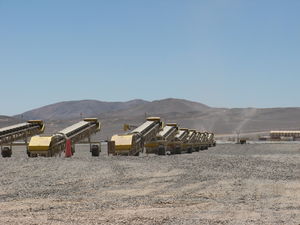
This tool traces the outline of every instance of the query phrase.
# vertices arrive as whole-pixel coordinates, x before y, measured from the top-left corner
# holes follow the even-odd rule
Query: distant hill
[[[149,114],[150,115],[160,116],[165,122],[177,122],[181,127],[185,127],[193,129],[211,131],[217,134],[235,134],[238,132],[242,133],[263,132],[268,132],[271,130],[283,129],[300,130],[300,108],[273,108],[269,109],[243,108],[230,109],[214,108],[204,108],[204,110],[187,112],[173,112]],[[121,128],[123,123],[130,123],[136,125],[141,123],[146,119],[141,113],[137,115],[133,112],[126,114],[123,110],[109,115],[106,114],[101,116],[103,123],[103,135],[108,137],[113,134],[122,132]]]
[[[17,115],[17,117],[21,117],[28,120],[29,119],[55,120],[62,120],[78,118],[83,117],[90,117],[98,115],[107,112],[111,112],[136,106],[137,105],[142,105],[148,102],[141,100],[134,100],[126,102],[106,102],[94,100],[83,100],[79,101],[69,101],[61,102],[45,106],[25,112],[20,115]]]
[[[0,128],[1,128],[12,125],[22,122],[20,120],[14,117],[12,117],[0,115]]]
[[[44,119],[47,126],[46,133],[50,134],[59,130],[79,120],[82,113],[82,117],[98,117],[102,124],[101,132],[97,135],[97,139],[104,139],[109,138],[112,134],[125,132],[122,129],[124,123],[135,125],[141,124],[147,116],[160,116],[164,122],[176,122],[182,127],[200,130],[206,130],[214,132],[217,134],[234,134],[237,132],[245,133],[256,132],[267,132],[273,129],[300,129],[300,108],[268,108],[264,109],[252,108],[215,108],[196,102],[180,99],[169,98],[167,99],[152,101],[136,100],[125,102],[105,102],[93,100],[73,101],[62,102],[46,106],[26,112],[13,118],[4,117],[3,122],[0,118],[0,127],[4,124],[13,123],[18,118],[23,118],[24,120],[33,119]]]
[[[105,113],[101,116],[119,118],[129,118],[138,117],[142,115],[151,116],[167,115],[186,114],[194,112],[206,112],[212,109],[208,106],[203,104],[182,99],[176,99],[170,98],[168,99],[158,100],[150,102],[143,104],[138,104],[129,108],[108,113],[110,114]]]
[[[203,104],[195,102],[179,99],[163,99],[165,100],[160,100],[149,102],[142,100],[134,100],[126,102],[105,102],[93,100],[69,101],[61,102],[45,106],[25,112],[21,114],[16,116],[16,117],[20,118],[21,117],[27,120],[30,119],[57,120],[71,119],[83,117],[89,117],[96,116],[107,113],[110,115],[127,117],[128,116],[137,116],[147,114],[161,114],[174,113],[178,112],[183,113],[197,111],[204,111],[210,108]]]

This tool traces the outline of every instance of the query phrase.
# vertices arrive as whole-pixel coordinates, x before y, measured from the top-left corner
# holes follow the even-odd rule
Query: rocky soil
[[[300,224],[300,144],[254,144],[242,145],[225,144],[198,153],[167,156],[144,155],[139,157],[116,157],[103,154],[96,158],[91,156],[86,146],[79,146],[73,158],[27,158],[24,149],[20,147],[14,147],[12,158],[0,158],[1,175],[0,180],[0,224],[134,224],[265,224]]]

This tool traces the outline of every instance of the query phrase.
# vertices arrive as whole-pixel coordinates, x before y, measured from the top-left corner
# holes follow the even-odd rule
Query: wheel
[[[165,148],[163,147],[159,147],[158,151],[158,155],[165,155],[166,153]]]
[[[33,154],[31,153],[30,152],[29,157],[34,158],[32,157],[37,157],[37,154]]]
[[[175,150],[175,154],[181,154],[181,148],[179,147],[178,146]]]
[[[192,152],[192,148],[188,148],[187,153],[191,154]]]
[[[99,148],[97,145],[93,145],[91,149],[92,156],[97,157],[98,157],[100,153]]]
[[[2,157],[6,158],[7,157],[11,157],[12,153],[12,152],[11,148],[7,147],[4,147],[1,152]]]
[[[52,150],[48,150],[48,152],[46,156],[47,157],[53,157],[53,151]]]

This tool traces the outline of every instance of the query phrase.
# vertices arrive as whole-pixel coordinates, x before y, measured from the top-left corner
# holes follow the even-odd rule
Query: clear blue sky
[[[171,97],[188,99],[219,107],[269,107],[300,106],[300,1],[296,0],[117,0],[80,1],[72,0],[25,0],[0,0],[0,83],[1,105],[0,114],[13,115],[40,106],[65,100],[95,99],[106,101],[123,101],[138,98],[148,100],[153,100]]]

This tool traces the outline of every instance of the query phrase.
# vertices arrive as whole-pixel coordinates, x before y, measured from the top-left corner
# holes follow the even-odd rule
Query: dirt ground
[[[300,144],[253,144],[243,145],[225,144],[198,153],[167,156],[114,157],[103,154],[99,157],[91,157],[87,147],[83,146],[78,147],[73,158],[27,158],[23,149],[15,146],[12,158],[0,158],[1,175],[0,180],[0,224],[133,224],[255,224],[300,224]]]

